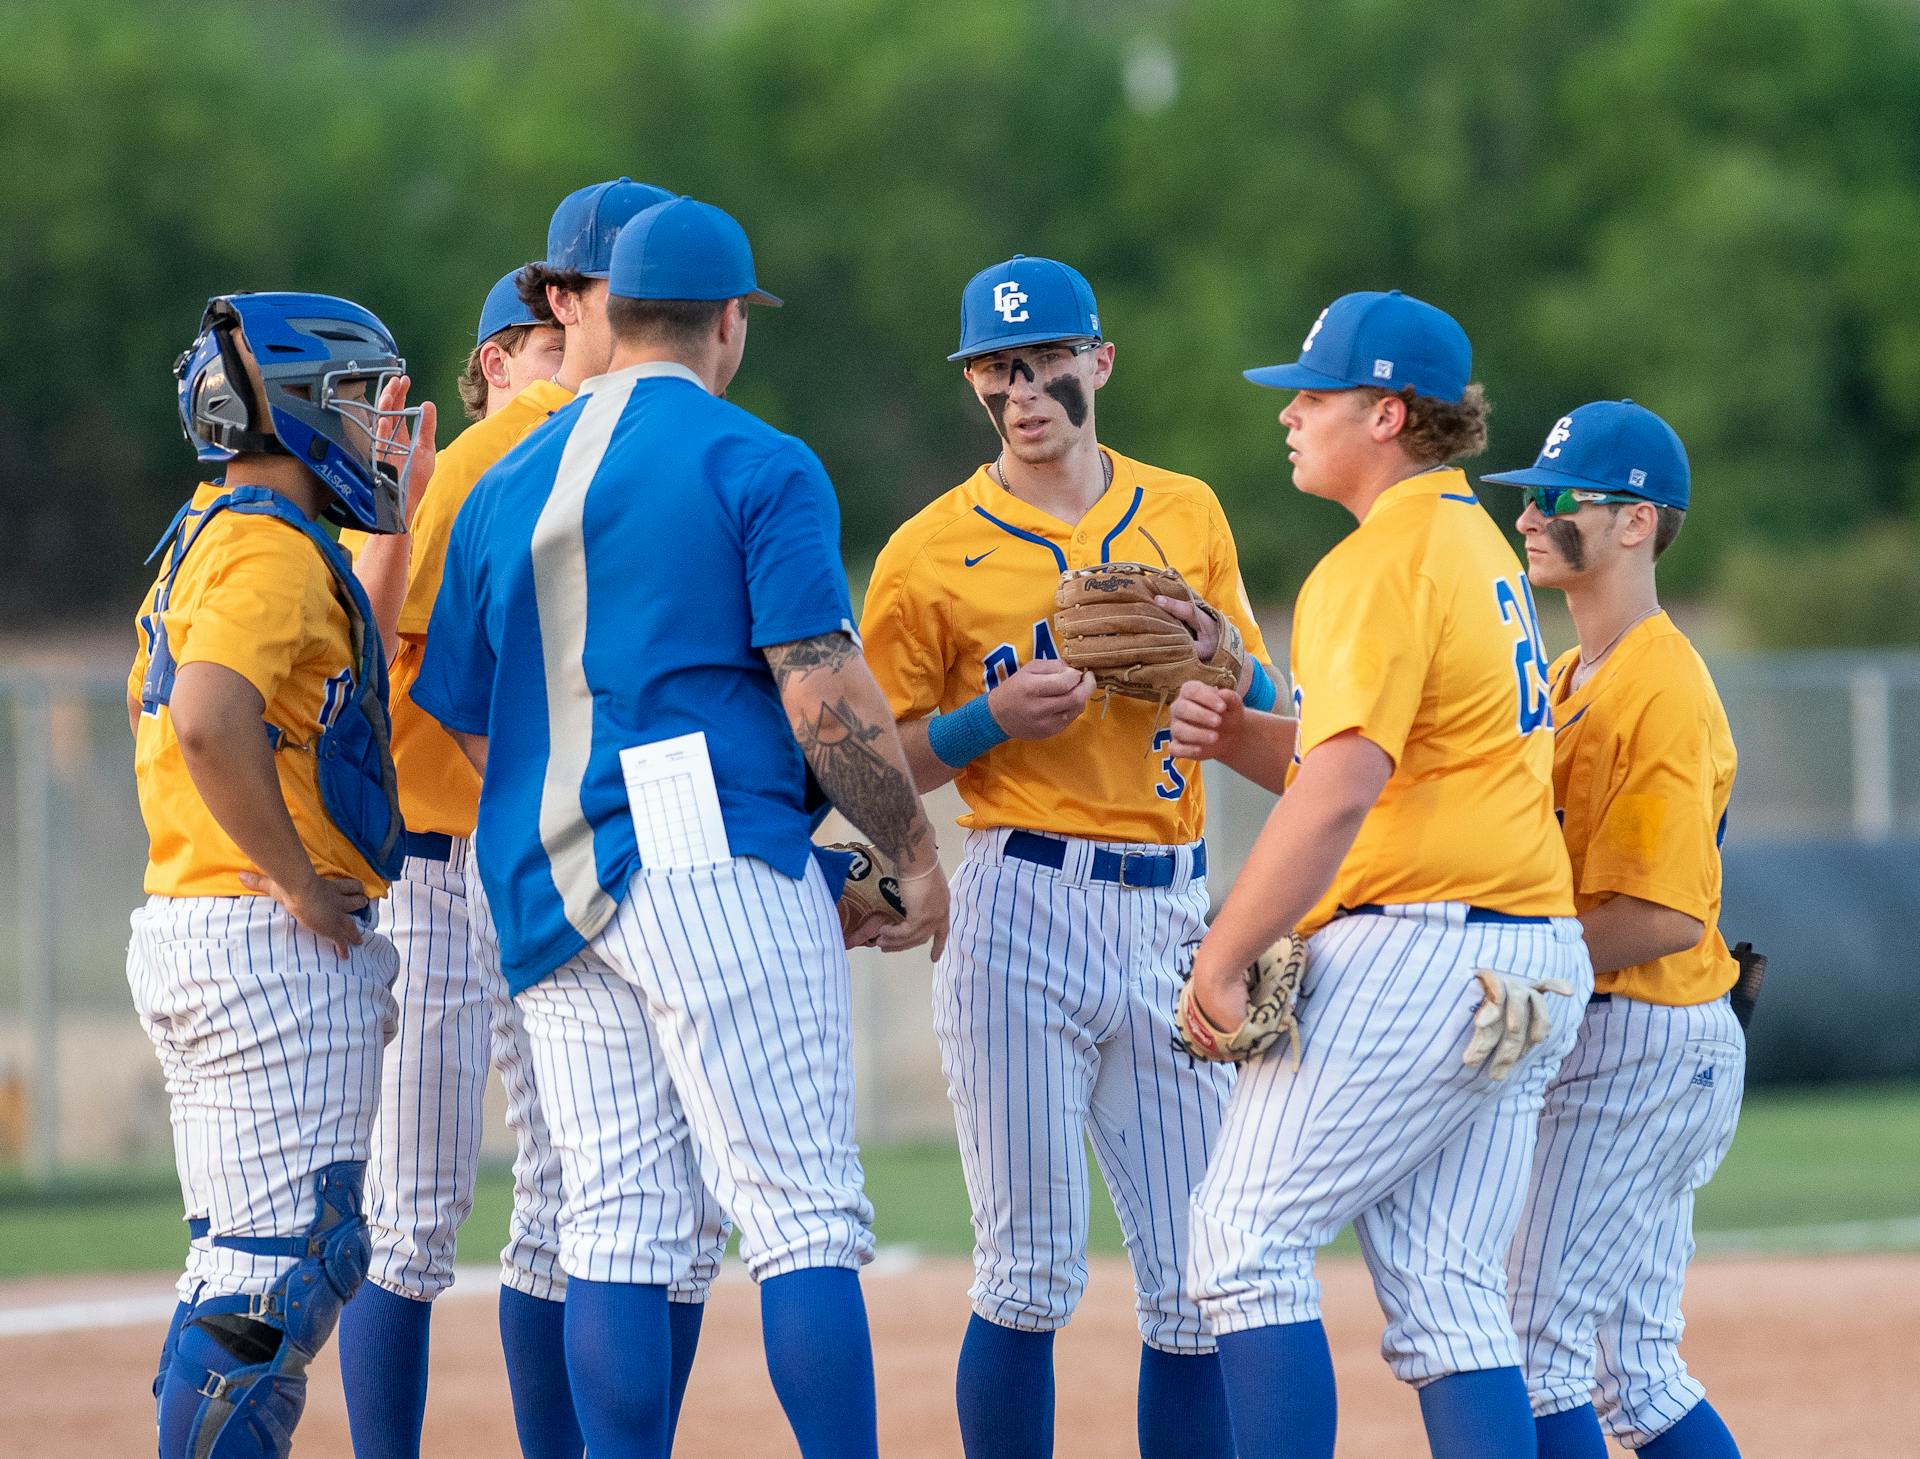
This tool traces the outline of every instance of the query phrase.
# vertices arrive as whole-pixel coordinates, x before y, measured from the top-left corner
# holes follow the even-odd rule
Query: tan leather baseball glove
[[[1119,562],[1073,570],[1064,574],[1057,588],[1052,624],[1055,647],[1068,667],[1093,673],[1098,686],[1112,693],[1164,703],[1176,696],[1182,684],[1194,680],[1229,690],[1236,688],[1245,658],[1241,636],[1236,627],[1194,590],[1176,570],[1134,562]],[[1154,600],[1157,595],[1191,603],[1217,625],[1218,640],[1208,659],[1199,658],[1196,634]]]
[[[887,922],[905,921],[904,908],[894,867],[874,846],[862,842],[830,843],[826,848],[851,854],[852,860],[836,909],[844,936],[872,915],[878,912]]]
[[[1218,1062],[1243,1062],[1265,1052],[1284,1034],[1289,1038],[1292,1063],[1298,1069],[1300,1060],[1300,1031],[1294,1008],[1307,967],[1305,942],[1291,934],[1280,938],[1246,970],[1249,1003],[1245,1018],[1237,1029],[1222,1030],[1204,1013],[1193,996],[1191,977],[1183,984],[1174,1011],[1175,1030],[1183,1047],[1195,1057]]]

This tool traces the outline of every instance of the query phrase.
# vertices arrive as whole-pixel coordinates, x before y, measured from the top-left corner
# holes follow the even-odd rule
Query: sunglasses
[[[1548,518],[1576,513],[1585,505],[1608,503],[1642,503],[1646,498],[1628,494],[1534,485],[1522,488],[1525,500],[1531,504],[1541,516]]]

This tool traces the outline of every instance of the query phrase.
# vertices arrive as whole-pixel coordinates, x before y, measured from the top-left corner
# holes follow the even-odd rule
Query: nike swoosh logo
[[[964,567],[971,568],[999,549],[997,547],[977,556],[963,556]]]

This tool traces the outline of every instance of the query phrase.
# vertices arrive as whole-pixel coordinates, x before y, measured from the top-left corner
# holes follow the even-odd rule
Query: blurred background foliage
[[[552,0],[346,4],[17,0],[0,10],[0,292],[10,347],[0,352],[0,466],[13,504],[13,571],[0,576],[0,611],[22,628],[124,615],[146,579],[139,561],[192,481],[168,374],[209,293],[296,287],[349,295],[385,318],[454,431],[456,373],[485,287],[541,248],[551,206],[571,188],[621,172],[715,201],[741,217],[784,312],[759,315],[736,399],[815,444],[841,487],[849,558],[861,565],[894,525],[991,454],[991,432],[949,364],[960,287],[975,270],[1019,250],[1073,260],[1093,279],[1120,364],[1100,406],[1103,437],[1124,451],[1208,478],[1228,503],[1255,596],[1285,598],[1348,519],[1290,490],[1273,397],[1239,380],[1241,367],[1292,357],[1319,307],[1346,289],[1399,287],[1443,305],[1467,325],[1496,413],[1487,467],[1525,463],[1559,413],[1593,397],[1631,395],[1672,420],[1692,452],[1697,505],[1665,568],[1670,593],[1715,599],[1739,643],[1920,643],[1920,10],[1902,0],[1481,0],[1467,8],[1413,0],[975,0],[967,6],[875,0]]]

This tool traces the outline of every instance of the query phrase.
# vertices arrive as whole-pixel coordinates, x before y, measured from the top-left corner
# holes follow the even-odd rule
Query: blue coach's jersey
[[[476,835],[481,871],[500,934],[503,972],[515,993],[544,977],[606,926],[641,861],[619,756],[622,749],[704,730],[731,854],[757,857],[791,877],[803,874],[810,846],[803,760],[761,649],[852,627],[835,498],[824,470],[809,448],[708,392],[688,369],[651,363],[599,377],[481,478],[455,524],[413,699],[448,728],[490,739]]]

